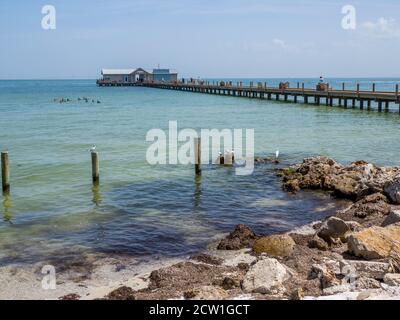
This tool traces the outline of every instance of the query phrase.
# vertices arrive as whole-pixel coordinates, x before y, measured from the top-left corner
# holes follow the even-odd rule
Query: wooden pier
[[[397,104],[400,113],[400,102],[399,85],[396,84],[394,92],[380,91],[376,91],[374,83],[370,91],[362,91],[357,83],[357,90],[346,90],[344,83],[343,84],[341,90],[333,89],[327,84],[325,90],[321,90],[305,88],[303,83],[297,83],[297,88],[283,88],[270,87],[265,83],[259,83],[254,87],[251,81],[249,86],[244,86],[239,81],[235,86],[230,82],[223,84],[206,82],[202,84],[184,83],[177,82],[173,83],[144,82],[126,83],[111,83],[98,80],[97,83],[100,86],[139,86],[163,89],[184,91],[211,94],[230,96],[253,98],[281,101],[296,103],[301,102],[309,104],[332,106],[340,106],[346,108],[355,108],[371,110],[373,102],[379,112],[390,110],[390,104]]]

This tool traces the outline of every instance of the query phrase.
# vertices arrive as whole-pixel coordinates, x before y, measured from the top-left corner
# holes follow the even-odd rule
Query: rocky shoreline
[[[337,211],[335,215],[282,234],[264,236],[255,234],[250,228],[244,225],[238,225],[233,232],[206,251],[174,264],[154,270],[144,279],[145,283],[140,290],[127,286],[122,286],[111,291],[101,299],[281,299],[400,299],[400,167],[379,167],[363,161],[358,161],[345,166],[325,157],[312,157],[304,159],[303,163],[279,170],[283,189],[289,192],[296,192],[307,189],[328,191],[335,197],[348,199],[352,202],[346,209]],[[73,293],[60,299],[80,299],[79,295]]]
[[[400,299],[400,235],[400,169],[395,167],[378,167],[360,160],[344,167],[331,159],[323,157],[304,158],[303,163],[279,171],[282,181],[283,189],[289,192],[295,192],[305,189],[324,190],[332,193],[332,196],[349,199],[353,202],[348,208],[339,211],[333,216],[283,234],[265,236],[257,235],[246,225],[238,225],[233,232],[219,242],[216,247],[182,262],[153,271],[148,278],[148,287],[137,291],[125,286],[112,291],[103,299],[320,299]]]

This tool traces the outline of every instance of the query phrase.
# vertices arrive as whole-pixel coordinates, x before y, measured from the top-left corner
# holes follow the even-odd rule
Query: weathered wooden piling
[[[4,151],[6,152],[1,152],[1,163],[2,183],[2,190],[3,194],[8,194],[10,191],[10,183],[9,158],[8,151]]]
[[[382,101],[378,101],[378,111],[381,112],[382,110]]]
[[[92,181],[95,185],[99,183],[100,176],[99,173],[99,161],[98,152],[96,151],[91,151],[91,155],[92,173]]]
[[[194,139],[194,146],[195,164],[195,173],[196,175],[200,175],[201,173],[201,138],[197,137],[195,138]]]

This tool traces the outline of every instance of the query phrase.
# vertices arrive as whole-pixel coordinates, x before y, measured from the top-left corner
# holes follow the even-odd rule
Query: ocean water
[[[252,99],[210,95],[136,87],[98,88],[94,80],[22,81],[0,81],[0,150],[8,150],[10,155],[11,183],[11,195],[0,197],[0,266],[12,263],[31,263],[47,260],[62,262],[85,252],[121,254],[147,259],[187,255],[207,246],[215,235],[231,231],[238,222],[248,224],[260,233],[281,232],[332,213],[338,204],[323,193],[304,192],[294,195],[282,192],[276,173],[277,168],[301,161],[305,156],[326,155],[344,163],[362,159],[381,165],[399,165],[400,143],[397,139],[400,122],[397,106],[391,106],[391,112],[384,113]],[[270,164],[257,165],[251,176],[237,176],[232,168],[206,165],[201,178],[195,178],[192,165],[148,165],[145,155],[150,143],[146,141],[146,133],[153,128],[168,129],[169,120],[177,120],[179,128],[212,129],[254,128],[255,132],[255,155],[273,156],[279,148],[282,162],[278,165]],[[348,87],[360,82],[363,90],[376,83],[376,90],[391,91],[400,79],[329,79],[331,86],[339,88],[344,80]],[[89,148],[95,143],[100,154],[101,182],[99,187],[92,187]],[[312,88],[318,79],[289,79],[293,87],[299,81]],[[280,79],[253,79],[275,85]],[[70,98],[68,103],[55,102],[56,98]],[[78,97],[88,97],[90,102],[78,101]]]

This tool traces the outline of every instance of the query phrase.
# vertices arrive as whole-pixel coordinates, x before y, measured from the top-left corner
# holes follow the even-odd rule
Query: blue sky
[[[321,1],[309,0],[213,0],[192,1],[188,0],[68,0],[25,1],[21,0],[0,0],[0,79],[36,78],[97,78],[101,68],[153,67],[159,65],[177,69],[181,76],[218,77],[315,77],[322,74],[328,77],[399,77],[400,29],[400,2],[396,0]],[[357,25],[355,30],[345,30],[341,27],[342,7],[349,4],[356,8]],[[56,7],[56,30],[45,30],[41,29],[42,7],[48,4]]]

